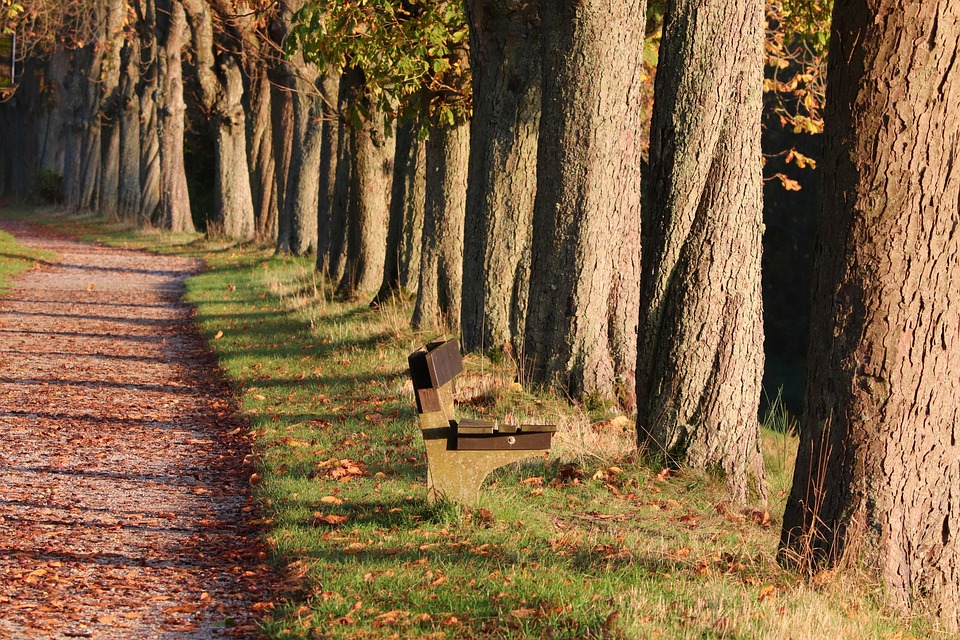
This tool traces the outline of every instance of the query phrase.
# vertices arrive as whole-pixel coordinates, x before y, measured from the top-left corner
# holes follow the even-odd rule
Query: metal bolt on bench
[[[428,462],[427,484],[429,501],[447,500],[469,505],[475,503],[482,481],[495,468],[549,451],[556,425],[499,425],[493,421],[465,419],[456,421],[453,398],[455,378],[463,369],[458,341],[434,341],[409,356],[408,360]]]

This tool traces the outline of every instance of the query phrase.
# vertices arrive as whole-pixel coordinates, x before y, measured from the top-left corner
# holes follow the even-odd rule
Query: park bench
[[[456,376],[464,369],[457,340],[431,342],[408,357],[422,436],[426,447],[428,467],[427,484],[429,501],[447,500],[471,506],[476,501],[480,486],[487,475],[498,467],[547,452],[550,448],[555,426],[540,424],[500,425],[494,421],[467,419],[456,420],[453,396]]]

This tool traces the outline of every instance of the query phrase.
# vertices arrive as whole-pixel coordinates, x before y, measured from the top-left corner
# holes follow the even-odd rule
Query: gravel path
[[[184,281],[199,266],[192,260],[82,244],[24,224],[4,222],[2,226],[26,245],[52,250],[60,259],[23,275],[0,301],[0,638],[203,638],[256,636],[254,617],[268,606],[262,601],[270,578],[252,529],[248,447],[227,391],[206,348],[189,324],[190,309],[179,301]]]

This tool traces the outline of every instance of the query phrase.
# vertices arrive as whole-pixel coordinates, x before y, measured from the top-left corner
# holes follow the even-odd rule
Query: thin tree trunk
[[[465,228],[464,281],[461,344],[466,351],[520,352],[523,335],[529,277],[531,233],[536,186],[537,140],[540,112],[540,1],[509,0],[493,3],[480,0],[467,0],[474,102],[471,129],[470,171]]]
[[[761,495],[765,495],[757,416],[763,363],[761,280],[762,185],[760,139],[763,2],[726,0],[685,0],[675,4],[665,17],[656,84],[650,148],[650,199],[644,215],[644,245],[639,358],[637,370],[638,438],[649,450],[699,469],[722,469],[735,500],[746,501],[752,480]]]
[[[383,279],[379,290],[371,304],[377,306],[402,293],[401,272],[404,232],[409,217],[418,203],[422,212],[423,205],[423,190],[418,188],[417,184],[419,151],[422,144],[419,138],[419,119],[414,117],[405,117],[396,122],[396,145],[390,204],[386,252]]]
[[[529,307],[526,326],[524,366],[531,383],[558,387],[575,398],[594,393],[630,405],[632,397],[623,390],[632,388],[636,353],[636,310],[639,305],[640,233],[640,173],[642,142],[642,64],[637,52],[642,50],[645,30],[645,4],[644,0],[581,3],[564,0],[543,14],[543,109],[539,141],[538,178]]]
[[[464,236],[464,224],[469,156],[469,125],[462,124],[449,128],[432,127],[426,146],[426,178],[423,241],[418,296],[411,324],[418,328],[439,328],[454,335],[458,332],[461,309]]]
[[[805,410],[793,486],[784,517],[783,558],[810,562],[814,568],[846,556],[878,576],[891,603],[901,610],[935,614],[948,632],[960,631],[960,336],[960,233],[960,175],[953,164],[960,155],[960,71],[956,64],[960,34],[960,7],[955,3],[904,4],[887,0],[868,6],[841,0],[834,5],[827,100],[823,200],[819,214]]]

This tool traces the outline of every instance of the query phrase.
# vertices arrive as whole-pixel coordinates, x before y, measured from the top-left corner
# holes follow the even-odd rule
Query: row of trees
[[[413,323],[460,333],[463,348],[513,355],[529,381],[578,397],[611,396],[637,411],[638,439],[644,449],[696,467],[722,470],[740,501],[764,487],[756,417],[764,355],[760,283],[762,184],[760,138],[764,56],[784,52],[784,41],[763,37],[763,0],[681,0],[648,8],[643,0],[476,0],[437,2],[410,0],[285,0],[276,5],[247,0],[74,0],[64,12],[26,15],[38,35],[59,19],[74,29],[27,63],[18,92],[0,111],[0,190],[27,191],[31,174],[43,167],[62,171],[66,204],[181,231],[194,227],[184,167],[184,130],[203,124],[213,147],[213,207],[206,229],[239,240],[260,239],[292,254],[311,253],[343,296],[369,295],[378,305],[394,295],[418,292]],[[956,2],[903,6],[890,0],[835,3],[831,46],[823,204],[820,211],[808,386],[796,475],[784,521],[782,557],[818,566],[850,554],[879,571],[893,601],[903,608],[932,607],[950,629],[960,625],[960,448],[957,443],[960,388],[960,233],[960,197],[957,45],[960,8]],[[769,74],[765,82],[794,91],[807,111],[783,107],[780,115],[800,129],[817,126],[816,77],[804,71],[788,82]],[[643,64],[649,38],[660,37],[652,113],[648,108],[651,67]],[[777,20],[791,15],[776,4]]]

